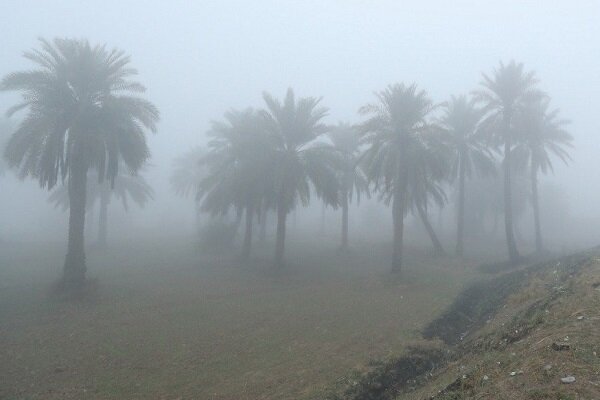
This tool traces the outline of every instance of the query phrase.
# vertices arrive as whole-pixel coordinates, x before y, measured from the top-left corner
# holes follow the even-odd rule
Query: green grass
[[[455,260],[430,258],[415,251],[409,252],[407,267],[400,277],[387,273],[389,249],[385,246],[365,244],[344,255],[337,255],[333,244],[319,240],[304,242],[293,239],[287,250],[288,260],[292,260],[284,271],[275,273],[269,269],[271,247],[258,248],[250,265],[240,265],[232,254],[222,257],[204,254],[192,243],[167,243],[151,242],[114,246],[107,255],[88,252],[89,274],[94,282],[94,294],[77,304],[61,301],[48,295],[53,280],[59,275],[64,250],[60,244],[2,245],[0,255],[0,398],[37,399],[315,399],[338,380],[354,370],[364,368],[371,360],[399,353],[410,341],[418,338],[420,328],[443,310],[466,283],[479,277],[472,267],[459,266]]]

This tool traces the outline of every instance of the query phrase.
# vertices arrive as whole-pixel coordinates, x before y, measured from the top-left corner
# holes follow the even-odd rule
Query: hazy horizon
[[[542,87],[552,98],[552,106],[561,108],[562,116],[572,121],[568,128],[574,139],[573,163],[566,168],[557,160],[554,174],[541,179],[561,187],[570,199],[569,214],[578,219],[600,220],[598,180],[591,172],[600,166],[597,155],[600,148],[595,110],[600,103],[599,44],[596,39],[600,33],[600,3],[593,1],[568,2],[520,1],[501,2],[445,1],[409,2],[379,1],[265,1],[250,3],[239,1],[183,2],[53,1],[24,2],[8,0],[1,3],[6,38],[0,53],[0,75],[31,67],[22,52],[38,46],[37,38],[72,37],[121,49],[131,56],[133,66],[139,70],[139,80],[148,87],[147,97],[162,111],[158,133],[150,137],[152,156],[146,175],[156,191],[156,199],[143,210],[144,226],[169,226],[176,229],[193,217],[191,201],[176,198],[167,184],[173,159],[191,148],[203,144],[210,120],[219,119],[229,108],[262,107],[263,90],[281,98],[289,86],[300,96],[323,96],[323,104],[331,109],[327,122],[347,121],[359,123],[358,108],[373,99],[373,93],[394,82],[416,83],[438,103],[476,88],[483,72],[490,74],[499,64],[513,59],[536,71]],[[1,201],[7,203],[8,226],[23,232],[64,221],[65,214],[48,213],[47,195],[36,188],[36,182],[19,183],[12,177],[4,178],[2,185],[11,187]],[[2,112],[15,102],[17,93],[1,93],[0,108]],[[26,216],[25,223],[11,215]]]

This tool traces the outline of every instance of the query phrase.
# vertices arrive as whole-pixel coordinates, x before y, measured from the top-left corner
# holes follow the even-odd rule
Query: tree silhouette
[[[200,147],[195,147],[175,159],[173,163],[173,169],[170,178],[170,183],[172,188],[177,195],[183,197],[187,197],[192,193],[194,197],[196,217],[196,228],[199,234],[201,223],[201,210],[200,203],[197,198],[197,194],[200,189],[200,184],[207,174],[206,167],[203,163],[203,159],[206,155],[206,150]]]
[[[394,228],[392,271],[400,271],[402,264],[404,225],[405,216],[412,208],[417,209],[431,237],[430,225],[424,212],[428,201],[433,196],[434,200],[439,201],[446,197],[437,182],[445,175],[444,166],[447,159],[442,144],[430,123],[429,118],[435,106],[425,91],[417,89],[416,85],[393,84],[389,86],[383,91],[376,93],[377,102],[361,107],[360,113],[369,117],[362,125],[363,140],[368,146],[364,156],[365,172],[384,202],[392,205],[392,216]],[[436,238],[432,237],[435,246]]]
[[[528,166],[531,184],[531,196],[534,218],[534,225],[536,249],[538,253],[543,251],[539,206],[538,173],[546,174],[553,171],[552,156],[557,157],[566,164],[571,160],[568,150],[573,147],[572,142],[573,138],[564,128],[569,121],[559,118],[559,109],[549,110],[550,99],[540,98],[528,103],[516,118],[516,129],[518,133],[519,141],[514,150],[517,162]]]
[[[367,179],[359,163],[361,154],[360,149],[360,139],[358,130],[354,127],[346,123],[340,123],[332,128],[327,134],[332,144],[333,148],[339,157],[338,168],[338,175],[340,191],[339,199],[341,204],[342,212],[342,226],[341,249],[348,249],[348,224],[349,204],[355,196],[357,202],[360,202],[360,196],[362,192],[368,193],[368,184]]]
[[[288,89],[284,102],[280,102],[267,93],[262,94],[268,109],[262,111],[266,130],[272,139],[273,159],[270,180],[273,190],[273,196],[269,200],[277,213],[277,224],[275,264],[278,268],[283,266],[287,216],[298,204],[307,205],[310,200],[312,186],[317,196],[327,203],[337,207],[339,192],[334,158],[330,146],[314,141],[328,129],[322,120],[327,114],[327,109],[319,106],[321,99],[310,97],[296,100],[292,89]]]
[[[527,103],[545,96],[537,87],[538,81],[534,72],[525,72],[523,64],[512,61],[508,64],[500,63],[499,67],[495,69],[492,78],[483,73],[483,79],[481,83],[481,88],[474,93],[474,98],[478,103],[483,105],[484,117],[482,123],[491,135],[503,148],[504,196],[504,214],[506,239],[510,262],[517,263],[520,257],[515,241],[514,232],[511,193],[512,149],[516,142],[515,117]]]
[[[97,169],[99,182],[107,179],[114,183],[122,161],[130,171],[138,171],[149,158],[149,150],[146,142],[145,129],[154,131],[160,114],[153,104],[133,94],[146,90],[141,84],[130,80],[137,71],[130,67],[130,58],[121,51],[108,49],[103,45],[92,46],[86,40],[55,39],[51,42],[40,38],[40,48],[24,53],[25,58],[33,62],[37,69],[7,74],[0,84],[0,91],[21,91],[22,101],[8,110],[9,116],[20,110],[27,110],[27,114],[9,140],[4,153],[9,165],[18,168],[21,178],[29,176],[37,179],[41,187],[52,189],[60,179],[67,180],[70,203],[68,246],[61,284],[62,289],[81,289],[85,281],[86,266],[84,246],[84,238],[87,174],[90,169]]]
[[[269,190],[269,176],[272,165],[272,147],[260,116],[252,108],[243,111],[232,110],[224,114],[224,121],[213,122],[209,134],[212,138],[208,145],[209,150],[203,162],[207,168],[207,175],[201,182],[197,198],[202,199],[202,209],[214,215],[225,215],[232,207],[241,215],[242,210],[245,214],[245,232],[242,258],[247,259],[250,255],[252,239],[252,225],[254,217],[261,211],[266,194]]]
[[[483,176],[493,174],[495,170],[493,155],[484,136],[478,129],[482,116],[482,111],[478,109],[465,96],[453,97],[444,105],[444,113],[440,120],[440,125],[446,134],[443,139],[447,142],[451,158],[450,179],[458,182],[456,254],[462,256],[464,252],[465,186],[466,179],[471,178],[474,171],[478,172]]]

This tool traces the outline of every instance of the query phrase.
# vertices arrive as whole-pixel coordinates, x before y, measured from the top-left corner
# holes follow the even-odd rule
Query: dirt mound
[[[416,399],[448,400],[453,399],[600,399],[600,284],[600,252],[594,251],[536,264],[503,274],[467,288],[446,311],[423,330],[424,339],[440,338],[444,345],[425,344],[422,348],[413,348],[402,357],[383,363],[356,381],[339,399],[367,400]]]

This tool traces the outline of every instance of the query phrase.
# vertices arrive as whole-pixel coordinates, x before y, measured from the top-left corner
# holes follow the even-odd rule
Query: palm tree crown
[[[201,181],[198,197],[203,199],[203,208],[214,214],[225,214],[232,206],[238,209],[251,207],[253,212],[259,207],[267,190],[266,183],[270,165],[270,145],[262,124],[257,112],[252,109],[241,111],[232,110],[224,114],[225,121],[213,121],[211,129],[208,133],[212,138],[208,145],[208,152],[202,162],[208,169],[206,177]]]
[[[465,177],[470,178],[476,171],[484,176],[495,173],[495,166],[491,150],[485,136],[479,128],[479,124],[483,116],[482,110],[476,108],[472,102],[468,100],[465,95],[456,97],[452,96],[450,101],[444,104],[444,113],[438,122],[445,133],[444,138],[448,144],[451,160],[451,168],[449,174],[451,181],[459,178],[461,166],[464,166]]]
[[[335,171],[332,164],[331,150],[328,146],[314,142],[317,138],[329,129],[321,120],[328,114],[328,109],[320,106],[321,98],[302,98],[296,101],[293,90],[289,88],[282,104],[266,92],[263,96],[268,109],[262,111],[266,129],[273,141],[275,162],[277,166],[274,177],[275,191],[280,197],[276,200],[289,212],[294,208],[299,200],[303,205],[307,205],[310,199],[310,182],[319,197],[323,197],[327,203],[337,205],[337,183]]]
[[[6,114],[11,115],[19,110],[28,109],[28,113],[8,142],[5,152],[9,165],[19,168],[21,177],[32,176],[38,179],[41,186],[51,188],[56,184],[58,177],[66,178],[78,160],[84,164],[84,168],[92,167],[98,170],[99,179],[106,177],[112,180],[117,176],[120,159],[133,171],[139,170],[149,155],[143,128],[155,131],[159,113],[155,106],[143,99],[130,93],[143,93],[146,89],[139,83],[128,79],[137,72],[129,66],[130,58],[117,49],[109,50],[104,46],[91,46],[86,40],[56,39],[50,42],[40,38],[41,50],[28,51],[23,55],[33,62],[39,69],[8,74],[0,84],[0,90],[22,92],[22,102],[10,108]]]
[[[183,197],[187,197],[191,194],[195,194],[199,191],[201,181],[206,177],[206,169],[202,161],[206,154],[206,152],[203,148],[197,147],[188,151],[174,160],[173,165],[173,170],[170,177],[170,183],[172,188],[176,194]]]
[[[553,171],[552,156],[556,157],[566,164],[571,160],[568,150],[573,148],[573,137],[566,131],[565,127],[570,121],[560,118],[560,109],[550,109],[550,100],[545,97],[529,103],[517,117],[516,129],[519,139],[515,149],[516,158],[521,165],[531,165],[544,174],[548,173]]]
[[[483,105],[482,111],[484,118],[482,122],[490,134],[497,136],[514,135],[514,116],[531,102],[546,96],[538,87],[539,82],[534,71],[525,72],[523,64],[512,61],[506,65],[501,62],[499,68],[495,69],[492,77],[482,73],[483,79],[481,83],[482,88],[474,92],[474,99],[476,103]]]
[[[361,193],[367,192],[368,186],[366,176],[360,165],[361,149],[360,133],[357,128],[347,123],[340,123],[332,128],[326,133],[332,144],[333,148],[339,156],[339,173],[340,189],[347,193],[349,202],[355,197],[359,203]]]

